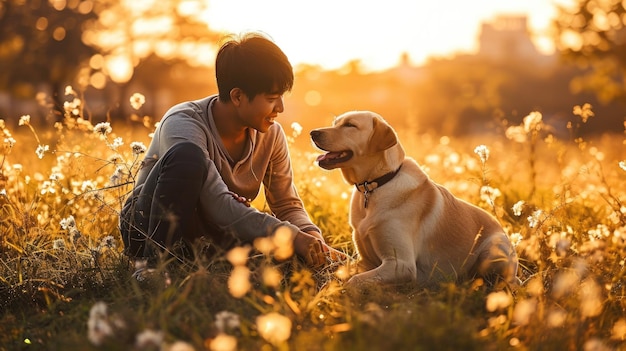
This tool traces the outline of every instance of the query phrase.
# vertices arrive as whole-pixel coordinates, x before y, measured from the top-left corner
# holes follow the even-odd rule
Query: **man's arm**
[[[266,198],[269,206],[271,210],[279,219],[287,221],[297,226],[302,230],[306,232],[322,238],[321,231],[317,226],[313,224],[296,189],[293,179],[293,173],[288,146],[282,127],[278,125],[280,128],[276,135],[274,142],[272,146],[269,168],[264,176],[263,180]]]

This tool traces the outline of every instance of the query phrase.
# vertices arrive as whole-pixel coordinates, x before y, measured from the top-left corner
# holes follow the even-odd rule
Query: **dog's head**
[[[396,168],[404,157],[404,153],[398,153],[397,157],[387,157],[386,152],[396,146],[400,151],[397,135],[390,125],[378,114],[368,111],[354,111],[342,114],[335,119],[331,127],[315,129],[311,131],[310,135],[315,146],[326,153],[317,158],[318,165],[325,169],[341,168],[342,170],[353,169],[363,176],[371,176],[366,170],[374,168],[382,169],[389,168]]]

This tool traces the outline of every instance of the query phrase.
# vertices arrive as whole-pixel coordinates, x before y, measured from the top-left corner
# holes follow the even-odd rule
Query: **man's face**
[[[267,131],[273,123],[278,114],[284,112],[283,95],[280,93],[262,93],[257,95],[251,100],[245,95],[242,98],[242,102],[239,110],[239,114],[242,124],[263,133]]]

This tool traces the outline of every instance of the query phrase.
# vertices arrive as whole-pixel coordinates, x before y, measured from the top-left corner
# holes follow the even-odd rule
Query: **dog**
[[[480,208],[454,196],[444,187],[431,180],[414,159],[407,157],[395,131],[380,115],[369,111],[351,111],[338,116],[331,126],[312,130],[310,136],[314,146],[323,152],[316,160],[319,167],[327,170],[340,169],[343,177],[347,182],[355,185],[351,199],[349,218],[358,259],[357,272],[348,279],[346,286],[362,286],[366,284],[393,284],[414,283],[424,287],[434,287],[445,281],[465,281],[480,277],[490,284],[502,282],[517,284],[518,259],[512,243],[495,217]]]

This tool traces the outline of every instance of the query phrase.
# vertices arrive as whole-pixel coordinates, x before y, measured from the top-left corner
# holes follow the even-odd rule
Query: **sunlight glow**
[[[270,312],[270,313],[263,315],[257,317],[256,322],[257,328],[260,336],[275,346],[280,344],[289,339],[291,334],[292,323],[289,318],[275,312]]]
[[[124,0],[123,3],[124,7],[128,9],[130,11],[131,15],[143,13],[153,7],[158,2],[155,0]]]
[[[459,53],[476,53],[481,22],[488,21],[500,14],[527,14],[529,29],[540,52],[549,53],[554,50],[550,36],[550,21],[556,13],[555,4],[564,5],[570,4],[574,0],[530,0],[526,1],[500,0],[454,1],[450,2],[389,0],[383,3],[371,0],[348,0],[342,1],[320,0],[303,11],[297,2],[286,0],[269,0],[261,2],[252,0],[213,0],[208,3],[207,11],[201,15],[212,29],[237,33],[252,30],[257,30],[267,33],[281,46],[296,65],[303,63],[318,65],[328,69],[339,69],[352,60],[361,60],[365,69],[378,70],[395,66],[400,62],[403,53],[407,53],[410,64],[420,64],[434,56],[444,57]],[[280,9],[280,19],[270,14],[273,9]]]
[[[132,27],[133,34],[136,36],[146,35],[165,34],[173,29],[173,18],[168,16],[160,16],[162,17],[151,18],[147,18],[143,17],[138,18],[133,22]]]
[[[105,66],[110,77],[114,82],[120,83],[124,83],[130,80],[132,76],[133,72],[133,66],[130,60],[131,59],[124,55],[117,55],[115,56],[107,56],[105,62]]]
[[[319,106],[322,100],[322,96],[320,92],[316,90],[309,90],[305,95],[304,99],[305,103],[309,106]]]

